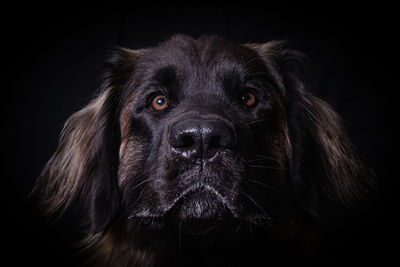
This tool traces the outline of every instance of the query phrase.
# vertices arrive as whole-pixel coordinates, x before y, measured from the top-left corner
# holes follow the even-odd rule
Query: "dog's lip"
[[[168,205],[164,206],[163,211],[164,215],[170,212],[175,206],[183,200],[189,195],[191,194],[202,190],[207,191],[211,193],[231,212],[234,217],[237,217],[237,213],[235,208],[230,204],[230,201],[211,185],[204,183],[199,182],[190,186],[186,189]]]
[[[198,192],[202,190],[210,192],[219,200],[226,209],[232,215],[234,219],[247,222],[256,225],[266,225],[271,226],[274,224],[274,220],[268,215],[264,213],[263,214],[255,213],[246,214],[238,207],[232,206],[233,201],[224,196],[217,190],[211,185],[204,183],[199,182],[190,186],[186,189],[177,197],[169,204],[165,205],[157,211],[153,211],[149,209],[145,209],[132,213],[128,218],[129,220],[135,218],[142,218],[142,222],[145,218],[151,219],[152,222],[158,219],[162,220],[167,217],[169,213],[173,212],[174,208],[180,203],[187,197],[191,194]]]
[[[128,218],[130,220],[134,218],[148,218],[153,220],[160,219],[168,217],[168,214],[172,213],[175,207],[191,194],[202,191],[207,191],[214,195],[221,203],[225,207],[227,211],[229,211],[234,218],[239,218],[239,214],[238,209],[229,202],[234,200],[230,200],[226,197],[225,197],[217,190],[211,185],[199,182],[192,185],[187,188],[177,197],[170,203],[165,205],[161,208],[156,211],[151,211],[153,210],[147,208],[134,211]]]

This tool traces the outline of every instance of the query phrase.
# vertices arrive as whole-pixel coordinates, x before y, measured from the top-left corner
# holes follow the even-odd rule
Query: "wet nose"
[[[168,135],[170,145],[176,153],[185,158],[202,158],[204,159],[211,158],[219,151],[231,148],[236,143],[234,129],[229,124],[221,120],[212,120],[188,119],[177,123],[172,126]]]

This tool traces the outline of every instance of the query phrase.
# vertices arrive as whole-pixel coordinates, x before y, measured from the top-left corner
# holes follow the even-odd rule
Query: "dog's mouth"
[[[234,197],[227,197],[211,185],[199,182],[188,187],[183,191],[169,203],[159,207],[158,211],[153,212],[148,209],[134,212],[128,219],[139,218],[144,223],[148,221],[152,224],[159,222],[166,223],[171,223],[179,227],[185,227],[191,231],[197,233],[211,229],[218,225],[222,225],[227,221],[240,223],[244,221],[254,225],[272,225],[272,219],[267,214],[253,213],[255,212],[248,213],[241,208],[234,204]]]
[[[204,183],[196,183],[185,190],[176,197],[172,203],[164,208],[165,218],[167,222],[180,228],[178,230],[186,235],[196,235],[210,233],[222,226],[228,219],[238,217],[236,209],[229,201],[227,197],[222,194],[212,186]]]
[[[221,220],[228,215],[235,217],[237,217],[237,210],[230,202],[227,198],[212,186],[204,183],[196,183],[185,190],[168,205],[164,207],[163,212],[168,217],[173,217],[185,221],[212,220]]]

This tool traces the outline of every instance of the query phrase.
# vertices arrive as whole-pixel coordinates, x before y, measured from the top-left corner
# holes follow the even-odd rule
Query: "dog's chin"
[[[170,222],[172,222],[182,228],[182,230],[186,229],[193,233],[197,233],[205,231],[219,225],[227,219],[227,218],[232,217],[232,213],[229,208],[225,205],[224,201],[219,194],[214,191],[204,187],[200,187],[185,193],[180,197],[178,199],[172,209],[168,213],[168,218]]]
[[[181,220],[185,221],[192,221],[220,219],[227,215],[227,210],[221,200],[213,193],[207,190],[197,190],[185,196],[175,205],[174,210],[174,215]]]

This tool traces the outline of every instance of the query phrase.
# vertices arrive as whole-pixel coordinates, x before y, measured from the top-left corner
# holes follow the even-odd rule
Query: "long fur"
[[[135,64],[143,50],[138,51],[118,49],[106,64],[107,68],[104,83],[100,92],[88,105],[70,117],[66,122],[62,131],[58,147],[38,178],[34,191],[40,196],[40,205],[47,214],[56,214],[61,217],[67,209],[78,206],[83,214],[82,222],[88,235],[84,243],[98,260],[97,265],[112,266],[149,266],[157,262],[153,251],[142,249],[135,250],[135,246],[123,240],[116,228],[125,226],[119,220],[124,212],[124,190],[120,186],[128,182],[129,164],[139,164],[142,148],[133,149],[126,145],[132,141],[129,132],[132,127],[129,115],[129,103],[132,97],[126,88],[136,82],[132,78],[135,71]],[[287,167],[290,187],[300,214],[304,213],[316,218],[326,216],[331,210],[348,208],[353,209],[363,197],[366,181],[364,169],[354,153],[339,117],[327,103],[312,95],[306,90],[302,76],[302,55],[288,48],[285,42],[271,42],[264,44],[247,44],[242,46],[254,52],[261,58],[272,77],[272,82],[280,89],[281,94],[276,96],[277,100],[286,112],[280,115],[280,138],[277,142],[280,149],[281,162],[286,162],[282,167]],[[132,162],[124,159],[124,155],[133,155],[136,161]],[[188,37],[180,36],[174,38],[178,39],[192,40]]]

